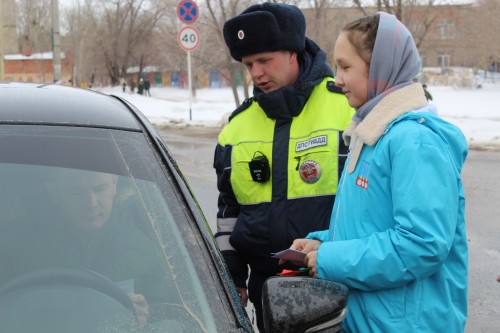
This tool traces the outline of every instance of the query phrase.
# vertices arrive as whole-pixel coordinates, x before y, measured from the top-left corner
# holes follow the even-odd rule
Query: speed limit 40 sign
[[[178,36],[178,41],[180,45],[183,49],[187,51],[191,51],[197,48],[199,44],[200,36],[198,30],[190,26],[187,26],[180,30]]]

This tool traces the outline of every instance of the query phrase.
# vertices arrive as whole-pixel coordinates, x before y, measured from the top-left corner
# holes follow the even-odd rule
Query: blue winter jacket
[[[466,140],[458,128],[435,115],[425,101],[420,83],[399,90],[384,98],[359,125],[350,128],[346,131],[351,137],[350,155],[342,176],[332,214],[329,230],[310,233],[307,238],[322,240],[317,256],[317,269],[319,278],[331,279],[347,285],[350,290],[347,315],[343,328],[348,332],[399,332],[463,332],[467,314],[467,267],[468,253],[464,210],[465,206],[464,192],[460,175],[468,150]]]

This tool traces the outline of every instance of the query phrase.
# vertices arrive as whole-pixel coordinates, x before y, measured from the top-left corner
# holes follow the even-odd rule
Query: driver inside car
[[[59,206],[62,214],[67,219],[70,229],[82,250],[81,263],[89,266],[94,270],[103,274],[114,280],[120,279],[119,284],[126,288],[127,281],[129,286],[126,291],[134,305],[139,321],[142,327],[149,316],[149,307],[143,294],[135,292],[133,287],[135,283],[129,263],[119,261],[125,259],[119,255],[126,249],[120,246],[120,241],[125,241],[131,234],[127,235],[116,244],[112,239],[106,239],[116,232],[120,235],[121,229],[113,230],[117,221],[113,221],[112,215],[117,185],[117,175],[82,171],[75,171],[66,169],[57,176],[53,184],[49,185],[49,190],[53,197],[55,204]],[[117,250],[117,257],[112,261],[105,260],[106,252]],[[129,232],[135,233],[132,227]],[[109,245],[116,245],[105,249]],[[124,267],[129,272],[123,271]],[[137,233],[137,237],[142,236]]]
[[[58,169],[50,178],[46,185],[52,205],[42,205],[42,212],[24,222],[22,235],[16,235],[12,241],[17,243],[21,258],[17,255],[17,262],[11,262],[10,267],[4,267],[7,272],[14,274],[11,278],[31,270],[58,267],[89,269],[105,276],[124,289],[133,303],[139,324],[143,327],[149,316],[149,302],[161,302],[167,291],[166,273],[160,268],[161,250],[146,232],[138,224],[148,217],[143,213],[141,217],[141,210],[131,194],[121,198],[117,193],[118,175],[73,169]],[[0,282],[6,282],[3,278]]]

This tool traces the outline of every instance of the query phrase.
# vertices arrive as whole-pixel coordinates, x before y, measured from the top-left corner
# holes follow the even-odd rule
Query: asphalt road
[[[492,151],[470,150],[462,175],[466,196],[466,207],[467,229],[469,244],[469,310],[466,333],[500,333],[500,284],[495,280],[500,271],[500,151]],[[216,180],[215,173],[213,169],[213,154],[219,129],[198,127],[158,129],[189,182],[211,227],[214,231],[217,199]]]

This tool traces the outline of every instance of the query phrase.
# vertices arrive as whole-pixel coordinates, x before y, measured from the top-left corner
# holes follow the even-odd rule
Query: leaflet
[[[303,260],[306,255],[306,253],[299,251],[291,249],[287,249],[276,253],[271,253],[271,257],[276,258],[283,259],[291,261],[303,261]]]

